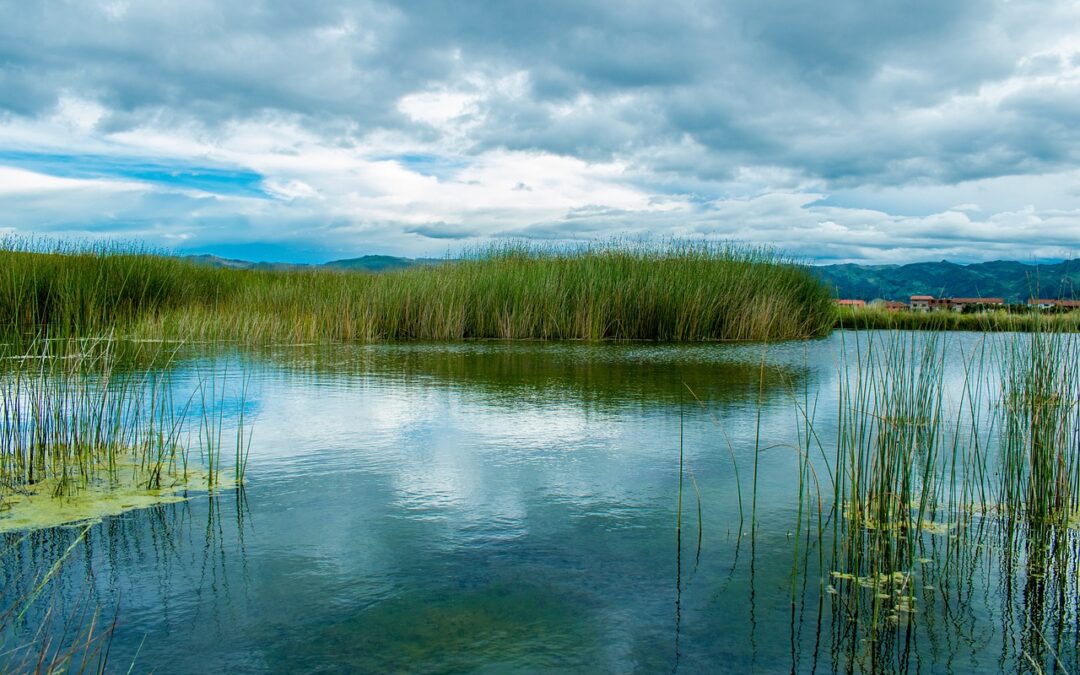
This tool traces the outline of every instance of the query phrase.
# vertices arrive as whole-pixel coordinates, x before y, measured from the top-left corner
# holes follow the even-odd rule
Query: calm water
[[[239,393],[239,372],[250,377],[244,404],[256,423],[245,489],[111,517],[92,528],[59,572],[49,593],[62,615],[96,604],[119,617],[109,662],[117,670],[169,672],[539,672],[808,672],[874,668],[935,672],[1015,671],[1035,660],[1077,670],[1076,602],[1054,602],[1054,589],[1076,586],[1050,583],[1061,570],[989,538],[946,578],[935,578],[934,561],[947,554],[947,535],[929,543],[914,617],[875,644],[846,634],[843,601],[827,592],[831,570],[798,523],[797,406],[809,401],[823,446],[832,448],[840,334],[826,340],[778,345],[601,346],[506,343],[272,349],[222,360],[192,359],[179,364],[173,378],[179,390],[216,367]],[[55,558],[79,533],[61,528],[5,538],[4,580],[14,589],[19,571]],[[755,524],[751,529],[755,439],[760,434]],[[684,458],[681,535],[677,532],[681,441]],[[1054,544],[1073,560],[1077,542],[1068,538]]]

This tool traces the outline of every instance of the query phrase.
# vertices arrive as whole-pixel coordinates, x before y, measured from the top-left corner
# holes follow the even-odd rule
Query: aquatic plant
[[[224,397],[202,402],[197,417],[200,428],[217,430],[216,438],[204,437],[196,446],[211,458],[204,468],[189,467],[190,413],[195,396],[204,394],[206,383],[200,381],[186,401],[176,402],[168,364],[137,373],[116,372],[112,355],[114,340],[99,338],[64,341],[36,339],[25,349],[0,348],[0,491],[0,529],[56,525],[68,519],[83,519],[141,506],[161,500],[182,499],[179,493],[192,488],[211,489],[220,482]],[[242,418],[237,428],[233,480],[243,480],[249,439]]]
[[[808,396],[800,403],[802,458],[792,576],[792,643],[809,613],[797,608],[799,582],[820,574],[823,600],[817,611],[818,631],[825,614],[831,615],[832,663],[867,670],[904,670],[917,650],[918,624],[941,620],[928,609],[956,612],[971,603],[975,574],[984,574],[987,557],[1002,556],[1004,588],[1012,590],[1016,576],[1026,577],[1024,591],[1006,601],[1021,607],[1016,668],[1062,666],[1057,654],[1069,652],[1070,624],[1059,616],[1074,616],[1080,608],[1075,596],[1076,532],[1067,526],[1075,521],[1077,494],[1078,345],[1074,336],[1055,330],[985,336],[966,350],[953,345],[945,332],[845,333],[840,361],[836,445],[832,455],[823,446]],[[818,476],[832,493],[831,528],[812,535]],[[807,487],[807,459],[812,453],[811,437],[822,458]],[[831,547],[831,555],[811,558],[809,549]],[[1036,596],[1054,600],[1054,610],[1045,612]],[[817,501],[817,523],[825,510]]]
[[[0,247],[0,334],[93,335],[110,329],[144,338],[226,339],[251,343],[329,341],[503,339],[652,340],[675,341],[779,339],[823,335],[832,327],[835,311],[826,289],[808,270],[771,251],[727,245],[675,242],[660,247],[615,243],[565,249],[512,244],[469,252],[462,258],[440,264],[378,274],[310,269],[285,272],[215,269],[148,252],[109,248],[69,248],[42,254],[15,239]]]
[[[838,308],[836,328],[855,330],[917,330],[942,331],[1015,332],[1045,330],[1051,326],[1054,330],[1080,332],[1080,311],[1073,311],[1049,314],[1035,311],[1017,313],[1003,310],[994,310],[972,313],[961,313],[949,311],[922,312],[918,311],[891,311],[874,307],[860,308]]]
[[[829,586],[835,608],[847,618],[839,639],[850,631],[856,645],[863,637],[873,642],[898,623],[910,620],[915,595],[911,576],[918,557],[916,551],[939,498],[944,465],[947,460],[943,402],[944,351],[940,334],[888,333],[861,341],[856,337],[853,362],[843,357],[839,379],[838,426],[835,455],[832,461],[834,510]]]
[[[136,245],[106,244],[85,244],[8,238],[0,239],[0,335],[9,340],[15,337],[64,339],[70,337],[101,336],[140,317],[197,302],[212,306],[234,289],[230,285],[236,278],[207,269],[200,269]]]
[[[999,499],[1001,507],[1011,518],[1037,524],[1064,525],[1080,507],[1080,344],[1073,335],[1051,330],[1036,330],[1023,339],[1016,338],[1004,341],[1000,362],[1002,383],[1000,405],[1003,422]]]

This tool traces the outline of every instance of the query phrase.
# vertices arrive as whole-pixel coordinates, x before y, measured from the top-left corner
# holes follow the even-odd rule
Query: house
[[[949,311],[962,312],[967,307],[982,307],[992,306],[1005,307],[1005,302],[1003,298],[951,298],[947,297],[939,298],[927,295],[913,295],[911,299],[911,309],[915,311]]]
[[[1004,307],[1005,303],[1004,298],[948,298],[948,309],[958,312],[962,312],[966,307],[971,306],[982,308],[986,308],[990,306]]]
[[[1041,299],[1037,298],[1030,298],[1027,302],[1028,308],[1036,307],[1040,309],[1062,308],[1067,309],[1080,309],[1080,300]]]
[[[864,300],[856,299],[838,299],[834,302],[841,307],[846,307],[854,309],[862,309],[866,307],[866,303]]]
[[[885,301],[882,306],[886,311],[894,312],[901,311],[908,309],[908,304],[903,302],[895,301]]]
[[[937,301],[933,296],[925,295],[914,295],[910,297],[910,308],[914,311],[930,311]]]

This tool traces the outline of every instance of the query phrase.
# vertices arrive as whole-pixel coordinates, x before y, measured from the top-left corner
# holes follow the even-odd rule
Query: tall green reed
[[[961,608],[971,601],[973,571],[988,555],[1019,556],[1038,569],[1028,573],[1028,585],[1055,599],[1063,611],[1076,612],[1079,604],[1064,599],[1075,585],[1075,532],[1064,527],[1075,518],[1077,498],[1078,343],[1073,335],[1051,330],[983,335],[974,341],[955,339],[943,332],[842,333],[835,452],[825,450],[805,395],[803,440],[814,437],[825,471],[814,472],[832,483],[831,529],[811,538],[813,491],[800,482],[797,532],[807,532],[805,546],[830,546],[829,560],[815,562],[827,577],[826,595],[831,598],[833,658],[862,669],[902,669],[913,651],[920,624],[939,620],[919,608],[925,606]],[[1029,630],[1023,636],[1025,657],[1052,666],[1061,644],[1037,643]],[[793,604],[798,575],[811,574],[815,561],[800,555],[797,543],[792,578]],[[1070,632],[1047,616],[1028,618],[1057,641]],[[1000,545],[987,543],[990,533],[1006,537]],[[1010,589],[1015,569],[1008,570],[1004,583]],[[797,629],[793,605],[793,636]]]
[[[1034,311],[1017,312],[1002,310],[992,310],[975,313],[961,313],[949,311],[920,312],[904,311],[897,312],[874,308],[862,308],[858,309],[840,308],[837,313],[836,327],[857,330],[917,330],[940,331],[1013,332],[1044,330],[1049,327],[1061,331],[1080,331],[1080,311],[1053,313]]]
[[[501,339],[650,340],[681,341],[779,339],[822,335],[832,328],[835,311],[827,290],[808,270],[772,251],[725,245],[678,242],[657,246],[612,243],[565,250],[514,244],[467,252],[466,257],[441,264],[379,274],[308,269],[285,272],[214,269],[155,254],[104,249],[36,253],[10,242],[0,246],[0,334],[91,334],[110,329],[144,338],[225,339],[250,343],[328,341]]]
[[[999,496],[1001,507],[1010,518],[1036,524],[1065,525],[1080,507],[1080,354],[1080,343],[1074,334],[1038,330],[1022,339],[1006,340],[1002,347],[1001,364],[1002,463]]]
[[[124,472],[149,491],[187,481],[192,403],[205,394],[202,381],[186,397],[176,400],[178,389],[171,376],[171,355],[154,367],[133,372],[116,370],[116,341],[107,337],[63,340],[37,339],[28,345],[0,346],[0,504],[10,495],[39,493],[46,484],[55,498],[75,495],[92,481]],[[221,470],[221,429],[226,423],[224,389],[218,398],[200,406],[199,426],[209,428],[211,418],[219,434],[214,438],[200,438],[199,449],[212,442],[208,481],[213,487]],[[235,480],[240,481],[246,468],[250,423],[239,419],[233,470]]]
[[[878,641],[887,621],[898,622],[909,617],[913,593],[906,577],[914,562],[914,547],[923,530],[924,514],[935,500],[942,419],[941,403],[943,366],[937,335],[917,336],[895,333],[873,337],[856,345],[855,364],[846,364],[840,375],[838,435],[836,445],[834,498],[837,511],[833,529],[832,588],[837,589],[850,624],[845,631],[861,624],[869,641]]]

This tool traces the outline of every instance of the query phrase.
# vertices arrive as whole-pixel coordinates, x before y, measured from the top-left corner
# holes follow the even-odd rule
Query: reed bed
[[[810,414],[804,411],[803,456],[810,457],[814,438],[822,460],[809,486],[809,471],[800,481],[797,532],[806,532],[807,548],[831,549],[815,563],[824,575],[822,594],[831,598],[834,649],[851,665],[871,670],[902,668],[924,607],[952,605],[952,612],[970,601],[973,562],[1000,551],[1003,564],[1015,565],[1015,558],[1043,566],[1027,579],[1049,597],[1063,599],[1058,610],[1074,617],[1080,610],[1075,594],[1077,518],[1080,508],[1080,345],[1075,336],[1049,321],[1032,332],[984,336],[975,349],[959,350],[944,332],[846,333],[840,362],[836,446],[832,453],[822,446]],[[796,550],[792,579],[793,601],[799,574],[810,574],[815,561]],[[1069,628],[1047,623],[1049,615],[1038,619],[1050,634],[1068,637]],[[1043,654],[1039,662],[1053,664],[1054,649],[1028,647],[1026,654]],[[831,491],[831,508],[819,496]],[[817,542],[810,536],[816,525]]]
[[[835,639],[844,644],[876,643],[912,617],[916,590],[913,582],[924,532],[943,527],[934,521],[951,456],[944,403],[945,352],[941,334],[892,333],[855,342],[853,360],[842,359],[839,384],[838,435],[830,469],[835,510],[832,521],[829,589],[844,620]]]
[[[155,368],[133,374],[114,371],[113,340],[101,338],[33,341],[29,350],[14,351],[11,345],[0,349],[0,489],[0,529],[11,523],[34,523],[39,515],[42,527],[60,523],[65,516],[48,503],[50,498],[66,503],[75,497],[85,497],[78,505],[68,507],[73,518],[92,518],[98,505],[108,513],[115,493],[124,495],[123,502],[151,504],[160,497],[172,498],[174,490],[192,487],[213,488],[221,482],[222,456],[231,443],[222,440],[222,429],[226,426],[225,399],[214,378],[203,378],[188,398],[176,400],[168,368]],[[233,477],[237,483],[243,479],[250,439],[241,413],[240,421],[228,420],[228,426],[236,426]],[[189,449],[197,448],[203,461],[189,464]]]
[[[11,490],[47,481],[54,482],[54,496],[65,496],[76,490],[78,482],[87,480],[103,466],[114,470],[122,459],[134,458],[147,473],[148,487],[159,487],[163,470],[175,468],[178,461],[186,464],[186,455],[178,454],[180,421],[162,377],[151,372],[139,380],[113,378],[108,340],[85,340],[57,354],[55,341],[35,341],[33,351],[6,356],[15,366],[6,370],[0,384],[0,477]]]
[[[912,330],[945,331],[1012,332],[1052,331],[1057,332],[1080,332],[1080,311],[1052,313],[1032,310],[1019,313],[1002,310],[995,310],[973,313],[960,313],[948,311],[921,312],[907,311],[890,311],[870,307],[858,309],[838,308],[835,327],[841,329],[864,330]]]
[[[1003,421],[1000,505],[1013,519],[1022,518],[1031,525],[1062,525],[1067,523],[1080,508],[1080,426],[1078,416],[1080,395],[1080,344],[1073,335],[1036,330],[1027,341],[1009,341],[1004,345],[1001,408]]]
[[[338,341],[502,339],[703,341],[708,340],[772,340],[821,336],[830,330],[836,315],[827,291],[805,268],[767,250],[677,242],[660,247],[612,244],[565,250],[513,244],[471,252],[460,260],[380,274],[303,270],[285,272],[211,269],[161,255],[104,248],[37,253],[10,243],[0,249],[0,334],[90,335],[109,329],[144,339],[231,340],[249,343]]]
[[[38,244],[33,241],[9,238],[0,242],[0,335],[6,340],[26,336],[30,339],[104,336],[144,316],[198,303],[204,306],[215,306],[235,291],[235,278],[208,268],[203,269],[132,246],[110,245],[85,246],[56,243]]]

